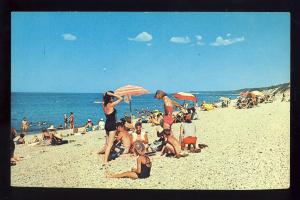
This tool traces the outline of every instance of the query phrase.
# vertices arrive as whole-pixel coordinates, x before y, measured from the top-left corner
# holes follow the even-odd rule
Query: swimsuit
[[[146,164],[141,163],[141,172],[139,174],[137,173],[138,178],[142,179],[144,178],[148,178],[150,176],[151,164],[150,159],[146,156],[145,156],[147,161]]]
[[[164,122],[170,125],[170,127],[173,123],[173,119],[172,116],[173,107],[171,106],[164,106],[165,110],[165,113],[163,118]]]
[[[107,132],[111,131],[115,131],[116,129],[116,109],[114,109],[114,111],[110,114],[106,114],[105,112],[106,120],[105,125],[105,129]]]

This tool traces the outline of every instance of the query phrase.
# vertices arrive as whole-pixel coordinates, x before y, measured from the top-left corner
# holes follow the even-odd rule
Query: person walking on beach
[[[71,112],[69,117],[68,120],[70,124],[69,127],[70,129],[74,129],[74,116],[73,112]]]
[[[22,133],[26,134],[28,131],[28,126],[26,118],[24,117],[22,121]]]
[[[67,115],[65,113],[64,115],[64,129],[67,129],[68,119]]]
[[[111,178],[123,178],[140,179],[147,178],[150,176],[151,166],[152,168],[152,163],[150,159],[146,154],[145,156],[145,148],[144,144],[140,141],[137,141],[134,146],[134,150],[137,155],[138,155],[137,162],[137,166],[136,168],[132,168],[131,171],[124,172],[119,174],[114,174],[107,172],[106,173],[106,177]]]
[[[106,166],[108,162],[108,157],[114,141],[116,133],[116,110],[114,107],[120,103],[123,99],[122,97],[113,93],[113,91],[109,91],[105,93],[103,97],[103,102],[102,106],[104,113],[106,117],[105,127],[106,133],[106,143],[103,149],[104,150],[105,149],[104,157],[103,162],[103,166]],[[116,99],[118,100],[114,101],[114,97],[118,98]]]

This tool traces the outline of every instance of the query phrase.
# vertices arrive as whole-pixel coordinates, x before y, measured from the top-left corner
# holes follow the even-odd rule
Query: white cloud
[[[105,66],[103,69],[104,73],[107,69]]]
[[[69,33],[65,33],[61,35],[64,39],[64,40],[73,41],[77,39],[78,38],[74,35]]]
[[[231,36],[231,33],[227,33],[226,36],[229,37]]]
[[[147,43],[147,46],[152,46],[152,44],[151,43]]]
[[[183,44],[190,43],[190,39],[187,35],[186,37],[171,37],[170,42]]]
[[[128,38],[128,40],[136,41],[140,42],[144,42],[151,41],[153,37],[152,36],[152,35],[146,32],[141,32],[143,33],[139,33],[135,38]]]
[[[203,39],[201,35],[197,35],[195,36],[196,38],[196,44],[199,45],[204,45],[203,41],[202,43],[202,39]]]
[[[235,38],[229,39],[224,39],[220,36],[218,36],[215,41],[216,42],[214,42],[209,45],[214,46],[225,46],[230,45],[235,43],[244,41],[245,40],[244,36],[242,37]]]

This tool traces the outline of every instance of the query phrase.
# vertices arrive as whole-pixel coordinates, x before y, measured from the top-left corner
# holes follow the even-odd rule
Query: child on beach
[[[143,143],[139,141],[137,141],[136,143],[135,141],[134,150],[137,155],[138,155],[137,162],[137,167],[131,169],[133,170],[125,172],[118,174],[112,174],[107,171],[106,172],[106,177],[111,178],[124,178],[139,179],[148,178],[150,175],[151,168],[152,164],[150,159],[149,157],[145,155],[145,147]]]

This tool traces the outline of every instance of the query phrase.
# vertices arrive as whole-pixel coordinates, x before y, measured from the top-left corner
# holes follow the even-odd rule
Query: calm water
[[[63,123],[64,113],[69,116],[70,112],[73,112],[75,117],[75,127],[84,125],[89,117],[94,123],[98,122],[100,118],[105,118],[105,117],[100,104],[94,102],[98,102],[102,100],[102,94],[90,93],[73,94],[57,93],[11,93],[11,126],[15,128],[19,131],[21,127],[21,122],[24,116],[26,117],[28,122],[32,122],[33,126],[29,127],[29,132],[35,132],[39,131],[44,127],[49,127],[51,123],[56,127]],[[143,96],[132,97],[132,110],[135,111],[136,109],[140,110],[143,108],[151,110],[158,109],[163,111],[163,102],[160,100],[154,99],[154,94],[141,95]],[[238,94],[233,94],[229,92],[200,92],[195,94],[200,102],[204,100],[208,102],[217,102],[221,95],[222,96],[236,98]],[[122,118],[126,113],[129,114],[129,104],[122,102],[116,107],[118,119]],[[36,122],[44,122],[48,123],[43,126],[38,126]],[[182,104],[182,100],[175,100]]]

